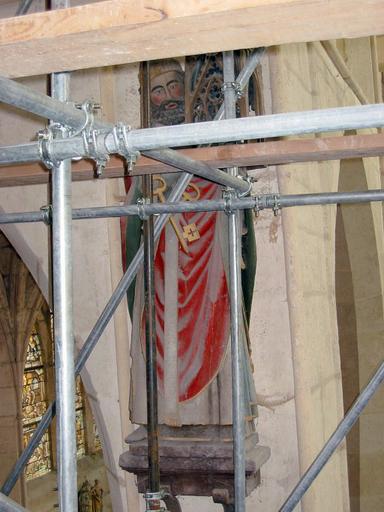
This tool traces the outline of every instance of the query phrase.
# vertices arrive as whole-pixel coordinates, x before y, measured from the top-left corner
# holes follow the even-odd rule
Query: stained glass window
[[[75,403],[76,413],[76,432],[77,452],[77,456],[80,457],[84,456],[86,452],[85,432],[84,417],[84,401],[81,381],[79,375],[76,379],[76,399]]]
[[[23,412],[23,446],[27,445],[48,405],[47,392],[47,378],[45,367],[46,362],[54,364],[54,342],[52,346],[52,361],[45,361],[39,336],[35,330],[31,335],[28,343],[23,380],[22,406]],[[50,429],[44,435],[26,467],[25,473],[27,480],[41,476],[52,470]],[[76,418],[76,431],[77,453],[78,458],[84,456],[87,450],[85,424],[85,403],[84,392],[79,375],[76,379],[76,398],[75,402]],[[100,441],[94,422],[93,424],[94,445],[96,450],[101,449]]]
[[[34,331],[30,337],[27,352],[23,380],[22,406],[23,414],[23,443],[24,447],[27,445],[47,407],[46,384],[46,379],[41,341],[37,333]],[[46,432],[43,437],[28,463],[25,470],[26,478],[31,479],[42,475],[50,471],[52,466],[49,433]]]

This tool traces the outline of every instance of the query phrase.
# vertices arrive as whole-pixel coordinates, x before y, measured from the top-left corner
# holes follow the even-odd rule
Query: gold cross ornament
[[[185,253],[189,253],[186,239],[190,243],[200,238],[200,234],[195,223],[188,224],[183,227],[183,233],[180,233],[178,225],[173,217],[171,215],[169,220],[174,229],[181,246]],[[167,187],[166,181],[160,175],[153,175],[153,183],[159,182],[158,186],[154,188],[153,195],[158,197],[159,201],[163,203],[165,202],[164,192],[166,191]],[[183,199],[186,201],[193,201],[199,199],[200,195],[200,190],[194,183],[190,183],[187,188],[187,189],[183,194]],[[188,188],[193,190],[195,194],[187,192]]]
[[[200,239],[200,234],[197,227],[195,223],[191,223],[183,227],[183,236],[188,242],[192,242],[197,240]]]

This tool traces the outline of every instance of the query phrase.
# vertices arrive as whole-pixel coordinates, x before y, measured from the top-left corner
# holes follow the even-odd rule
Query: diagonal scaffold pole
[[[33,1],[34,0],[21,0],[15,14],[15,16],[18,16],[23,15],[27,13]]]
[[[7,496],[0,492],[0,512],[28,512],[27,509],[26,509],[8,497]]]
[[[89,357],[114,313],[127,291],[143,261],[143,245],[137,252],[129,267],[120,281],[81,349],[75,365],[75,374],[79,375]],[[5,495],[9,495],[33,453],[38,446],[42,437],[52,421],[56,413],[56,404],[54,400],[48,407],[26,447],[15,464],[1,489]],[[43,117],[51,118],[60,123],[67,124],[77,129],[83,128],[85,121],[85,113],[66,104],[62,104],[44,95],[38,95],[28,99],[29,103],[23,109],[29,111],[42,101],[44,102],[45,113]],[[22,85],[0,77],[0,100],[3,94],[7,94],[7,85],[11,82],[11,93],[7,98],[8,102],[12,99],[14,106],[23,108],[19,103],[20,98],[28,98],[30,93],[34,96],[34,92]],[[179,201],[192,176],[193,175],[183,172],[167,198],[171,202]],[[168,214],[163,214],[156,221],[154,231],[154,240],[158,238],[168,219]],[[259,53],[257,60],[253,55],[248,59],[243,71],[244,75],[254,69],[263,54]],[[43,114],[34,111],[38,116]],[[64,110],[66,118],[62,118]]]
[[[342,441],[349,432],[372,397],[384,380],[384,362],[382,362],[379,368],[355,401],[344,418],[340,423],[320,452],[312,464],[305,473],[286,501],[279,510],[279,512],[292,512],[304,495],[310,486]]]

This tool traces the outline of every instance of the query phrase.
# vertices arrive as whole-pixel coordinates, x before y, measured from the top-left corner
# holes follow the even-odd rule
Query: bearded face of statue
[[[184,106],[184,80],[182,70],[176,69],[154,74],[151,78],[150,89],[151,111],[151,126],[158,126],[175,125],[183,123],[185,119]]]

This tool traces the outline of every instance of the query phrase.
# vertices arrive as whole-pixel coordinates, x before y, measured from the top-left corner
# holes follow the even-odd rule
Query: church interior
[[[49,512],[219,512],[378,512],[384,509],[384,281],[384,2],[380,0],[191,0],[187,3],[176,0],[0,0],[0,511]]]

